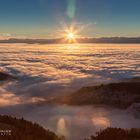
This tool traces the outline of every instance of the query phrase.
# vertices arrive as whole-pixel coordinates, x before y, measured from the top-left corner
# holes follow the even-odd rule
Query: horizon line
[[[83,37],[79,38],[76,38],[77,42],[68,43],[65,39],[64,41],[64,38],[45,38],[47,39],[43,38],[12,38],[4,39],[0,39],[0,43],[2,44],[3,43],[19,43],[34,44],[66,44],[64,43],[70,44],[78,42],[76,43],[131,43],[129,44],[135,43],[139,44],[140,42],[140,37]]]

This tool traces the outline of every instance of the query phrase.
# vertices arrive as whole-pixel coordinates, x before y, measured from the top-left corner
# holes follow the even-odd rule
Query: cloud
[[[0,39],[8,39],[12,37],[12,34],[8,33],[0,33]]]
[[[97,118],[92,118],[92,121],[94,125],[100,127],[101,128],[105,127],[109,127],[110,126],[110,122],[108,118],[104,117],[95,117]]]
[[[29,101],[29,103],[35,103],[42,102],[46,101],[46,99],[39,97],[32,97]]]
[[[2,88],[0,88],[0,107],[11,106],[13,106],[25,104],[32,104],[46,101],[46,99],[41,97],[30,97],[22,95],[22,96],[16,94],[11,92],[9,92]]]
[[[14,94],[6,91],[4,89],[0,89],[0,107],[3,106],[7,106],[12,105],[10,106],[15,105],[16,105],[20,103],[20,98]]]
[[[126,45],[120,49],[120,44],[113,47],[112,44],[104,44],[84,45],[48,45],[40,45],[36,44],[32,45],[26,44],[3,44],[0,48],[0,66],[3,71],[16,77],[20,80],[15,83],[10,84],[4,87],[5,91],[4,93],[13,94],[10,95],[13,102],[17,104],[40,102],[43,102],[48,96],[61,95],[67,94],[84,86],[92,86],[95,84],[99,84],[127,77],[135,76],[140,74],[138,62],[139,60],[139,52],[134,50],[138,49],[133,44],[133,50],[129,49],[131,45]],[[7,104],[13,103],[7,101],[3,94],[0,102],[6,102],[3,104]]]

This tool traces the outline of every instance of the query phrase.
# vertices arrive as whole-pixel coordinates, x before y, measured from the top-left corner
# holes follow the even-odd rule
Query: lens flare
[[[64,118],[60,118],[58,121],[57,126],[57,133],[59,136],[63,136],[68,137],[69,135],[66,125],[65,119]]]
[[[76,9],[76,0],[67,0],[68,3],[67,12],[68,17],[72,19],[75,15]]]

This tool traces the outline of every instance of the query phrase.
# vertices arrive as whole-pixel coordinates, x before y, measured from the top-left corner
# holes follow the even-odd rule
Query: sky
[[[21,37],[28,38],[59,38],[59,31],[63,29],[64,24],[68,26],[74,24],[78,28],[83,28],[79,34],[84,37],[110,37],[114,36],[133,37],[140,37],[140,0],[0,0],[0,38],[9,38],[16,37],[23,38]]]

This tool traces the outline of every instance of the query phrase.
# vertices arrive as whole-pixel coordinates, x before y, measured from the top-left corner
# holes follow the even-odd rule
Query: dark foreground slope
[[[54,133],[48,130],[46,130],[42,127],[35,123],[32,123],[23,119],[18,119],[8,116],[1,116],[0,114],[0,140],[64,140],[64,138],[60,138]]]
[[[84,140],[140,140],[140,129],[134,129],[134,128],[129,130],[125,129],[117,128],[108,128],[106,129],[96,133],[96,135],[92,136],[90,137],[92,138],[88,138]]]
[[[59,138],[56,134],[48,130],[46,130],[42,127],[35,123],[32,123],[23,119],[18,119],[8,116],[1,116],[0,114],[0,140],[65,140],[65,138],[63,137]],[[140,140],[140,129],[136,128],[131,129],[127,130],[128,129],[114,128],[107,128],[107,129],[97,132],[96,135],[92,136],[90,137],[92,138],[85,138],[85,140]]]
[[[121,108],[126,108],[130,106],[134,103],[140,103],[140,82],[137,78],[136,80],[131,80],[127,82],[113,83],[108,84],[104,85],[95,86],[91,87],[84,87],[74,93],[64,97],[59,100],[60,103],[70,105],[96,105],[101,104],[108,105]]]

